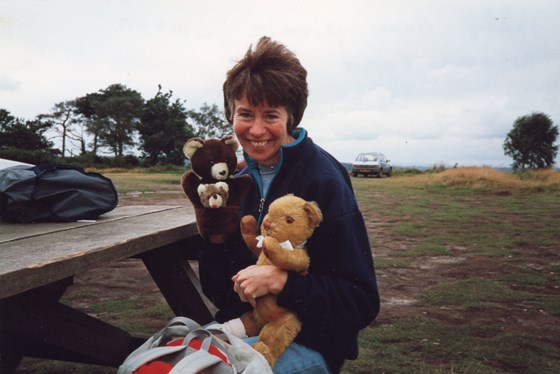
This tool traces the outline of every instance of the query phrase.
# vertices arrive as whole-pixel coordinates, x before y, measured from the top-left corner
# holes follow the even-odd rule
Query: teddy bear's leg
[[[267,360],[271,368],[272,368],[278,359],[295,339],[301,329],[301,322],[294,313],[287,313],[278,319],[267,323],[263,328],[260,334],[257,343],[253,344],[253,348],[260,352]]]
[[[246,334],[246,335],[250,337],[257,336],[261,330],[261,329],[258,325],[254,312],[253,310],[242,315],[240,318],[245,328]]]
[[[298,248],[291,251],[283,249],[275,238],[271,237],[265,237],[263,245],[263,249],[264,253],[269,260],[271,262],[278,267],[287,271],[304,272],[308,270],[310,260],[305,250]]]
[[[259,248],[257,248],[257,242],[258,242],[256,238],[259,234],[258,225],[257,227],[257,222],[254,217],[250,215],[247,215],[242,218],[240,225],[241,232],[245,243],[250,250],[258,256],[262,250]]]

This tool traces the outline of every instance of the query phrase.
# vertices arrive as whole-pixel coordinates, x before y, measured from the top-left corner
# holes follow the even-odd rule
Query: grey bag
[[[111,180],[98,173],[86,172],[80,168],[67,165],[52,164],[54,165],[28,166],[15,166],[0,170],[0,215],[4,221],[25,223],[32,222],[68,222],[83,219],[95,219],[101,215],[114,209],[118,203],[118,194]]]
[[[147,364],[155,360],[162,360],[173,365],[170,374],[194,374],[200,372],[206,374],[272,374],[272,371],[264,357],[241,339],[222,331],[209,328],[205,329],[193,320],[183,317],[175,317],[161,330],[155,334],[128,356],[120,366],[117,374],[130,374]],[[210,347],[216,349],[224,356],[225,360],[210,352]],[[190,343],[195,339],[200,342],[200,349],[195,349]],[[182,339],[181,343],[177,345],[171,345],[167,343]]]

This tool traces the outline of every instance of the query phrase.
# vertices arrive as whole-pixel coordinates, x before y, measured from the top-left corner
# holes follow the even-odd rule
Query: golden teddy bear
[[[279,198],[272,202],[267,213],[262,222],[260,237],[255,218],[249,215],[242,218],[241,225],[241,232],[244,240],[248,247],[258,256],[257,265],[274,265],[283,270],[306,274],[309,266],[309,257],[304,245],[322,219],[322,212],[314,201],[307,201],[299,197],[290,194]],[[281,355],[293,341],[301,330],[301,322],[295,313],[290,310],[277,305],[277,295],[270,293],[256,299],[254,310],[245,314],[240,317],[245,329],[247,336],[258,336],[258,340],[253,347],[264,356],[272,367]]]

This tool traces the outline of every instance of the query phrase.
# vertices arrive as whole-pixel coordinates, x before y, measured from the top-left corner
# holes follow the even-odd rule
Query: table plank
[[[3,222],[0,217],[0,244],[20,239],[54,232],[70,230],[79,227],[85,227],[97,224],[97,223],[113,221],[133,216],[137,216],[165,210],[178,208],[176,206],[126,206],[122,207],[118,207],[112,211],[100,216],[96,221],[83,221],[60,223],[11,223]]]
[[[133,256],[194,236],[198,233],[192,208],[188,207],[148,207],[130,206],[115,209],[111,214],[103,215],[96,223],[79,224],[75,223],[61,224],[53,228],[34,226],[39,224],[27,224],[28,230],[19,231],[14,227],[13,241],[9,236],[4,236],[0,246],[0,299],[8,297],[73,275],[77,273],[115,261]],[[10,225],[2,225],[2,229]]]

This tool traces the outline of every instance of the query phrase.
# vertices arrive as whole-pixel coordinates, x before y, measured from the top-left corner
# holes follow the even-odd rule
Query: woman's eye
[[[274,122],[278,120],[279,117],[277,115],[273,114],[269,114],[265,116],[265,119],[270,122]]]
[[[251,113],[247,112],[240,112],[242,113],[238,113],[238,117],[244,118],[245,119],[250,118],[252,117]]]

